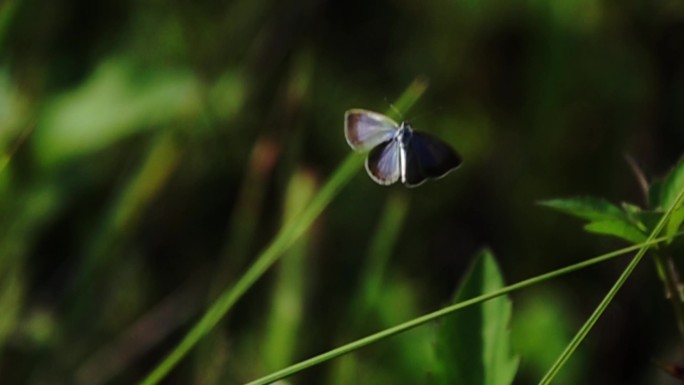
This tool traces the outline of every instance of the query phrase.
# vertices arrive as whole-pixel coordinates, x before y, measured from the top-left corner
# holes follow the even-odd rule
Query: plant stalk
[[[654,254],[654,260],[658,274],[664,286],[666,299],[670,301],[675,315],[677,327],[683,342],[684,340],[684,296],[682,290],[683,287],[675,264],[671,256],[663,254],[657,250]]]

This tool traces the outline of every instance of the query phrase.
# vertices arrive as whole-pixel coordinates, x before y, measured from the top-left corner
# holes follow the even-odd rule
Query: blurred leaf
[[[424,369],[429,366],[431,359],[430,354],[432,350],[430,343],[434,331],[427,328],[417,328],[407,332],[399,338],[394,339],[387,344],[384,355],[397,361],[386,361],[384,368],[397,374],[395,382],[403,382],[411,384],[420,383],[424,378]],[[414,318],[421,314],[421,298],[419,292],[409,279],[402,277],[387,277],[378,302],[378,315],[382,325],[391,325],[396,324],[397,320],[404,320]]]
[[[24,144],[32,132],[36,121],[33,117],[33,111],[29,111],[28,104],[21,97],[16,85],[10,77],[10,74],[7,68],[0,67],[0,173],[4,173],[11,159]]]
[[[94,291],[84,289],[98,278],[100,274],[112,274],[107,268],[110,264],[117,263],[117,258],[130,237],[141,224],[142,219],[152,203],[164,190],[169,180],[177,168],[181,159],[180,146],[170,134],[160,133],[151,145],[145,158],[136,172],[124,184],[115,201],[109,206],[107,214],[102,217],[102,224],[88,243],[81,263],[76,270],[75,278],[68,289],[70,299],[70,314],[77,319],[86,315],[81,308],[89,301],[98,301],[93,297]]]
[[[383,288],[383,282],[390,258],[404,224],[409,205],[408,197],[403,190],[395,190],[388,198],[377,227],[374,232],[362,276],[360,280],[360,291],[355,299],[358,303],[355,312],[360,314],[356,314],[355,318],[363,320],[374,309],[378,310],[377,301]]]
[[[567,345],[571,340],[574,327],[572,312],[565,303],[564,294],[556,291],[550,286],[533,288],[531,294],[522,297],[520,302],[516,302],[516,312],[513,318],[512,337],[514,350],[520,354],[525,363],[521,370],[520,376],[524,384],[524,377],[540,378],[553,363],[555,358]],[[577,384],[586,362],[586,351],[576,351],[576,356],[568,364],[568,370],[562,370],[556,380],[558,384]]]
[[[13,267],[9,268],[0,265],[0,276],[3,280],[0,280],[0,308],[3,309],[3,314],[0,318],[0,348],[4,348],[7,339],[16,329],[20,324],[19,319],[22,308],[24,305],[25,289],[21,280],[22,276],[19,267]]]
[[[377,317],[387,321],[380,326],[390,325],[397,319],[413,317],[417,311],[416,304],[406,300],[413,299],[413,289],[402,286],[406,283],[396,279],[387,279],[387,272],[391,271],[388,264],[404,224],[409,206],[409,200],[405,191],[395,190],[388,197],[373,234],[356,291],[352,303],[350,312],[351,316],[345,326],[345,332],[360,333],[371,327],[375,329]],[[353,383],[361,369],[378,375],[378,368],[368,369],[362,364],[368,360],[358,360],[355,353],[341,357],[333,363],[329,384],[344,384]],[[421,349],[416,349],[416,338],[406,337],[393,343],[402,345],[393,351],[405,353],[398,358],[403,361],[401,375],[420,373],[425,366],[415,368],[416,365],[421,365],[427,356]],[[397,311],[409,313],[398,315]],[[412,347],[405,349],[410,343]],[[374,362],[370,362],[371,368]]]
[[[679,229],[681,225],[684,221],[684,207],[680,207],[673,212],[667,224],[666,229],[666,234],[668,237],[673,236]],[[670,239],[667,243],[671,243],[673,239]]]
[[[13,90],[12,83],[6,68],[0,66],[0,144],[3,148],[13,133],[11,129],[12,121],[16,119],[14,115],[17,114],[17,102]]]
[[[213,85],[209,91],[209,99],[210,106],[214,115],[222,119],[226,120],[231,118],[238,114],[242,108],[246,97],[246,94],[243,76],[238,71],[226,71]]]
[[[511,353],[509,323],[512,314],[511,303],[508,296],[502,296],[476,306],[472,306],[444,319],[437,332],[436,350],[438,383],[447,384],[464,384],[507,385],[513,382],[518,366],[518,358]],[[498,266],[490,250],[483,250],[476,258],[452,302],[460,302],[503,287],[503,280]]]
[[[649,207],[654,210],[666,210],[674,201],[677,194],[684,186],[684,159],[683,157],[671,171],[664,177],[651,183],[649,191]]]
[[[409,384],[422,383],[425,377],[425,368],[433,366],[433,347],[430,342],[434,339],[434,331],[429,328],[416,328],[407,332],[399,338],[391,339],[372,348],[370,354],[360,351],[340,357],[331,363],[333,366],[326,384],[333,385],[342,385],[359,383],[359,378],[363,378],[362,383],[405,383]],[[357,305],[352,312],[352,316],[358,315],[359,319],[351,318],[344,327],[352,329],[355,334],[366,333],[366,329],[376,330],[385,326],[396,324],[397,320],[414,318],[421,313],[419,292],[411,282],[404,277],[387,276],[383,281],[382,288],[374,299],[374,307],[371,312]]]
[[[54,315],[49,310],[37,308],[32,310],[30,314],[22,322],[22,330],[26,337],[35,345],[43,347],[51,345],[58,336],[58,332],[59,328]]]
[[[592,221],[612,220],[614,219],[625,218],[625,214],[616,206],[609,202],[601,198],[591,197],[576,197],[578,198],[558,199],[547,200],[539,202],[539,204],[552,208],[567,214]]]
[[[7,0],[0,3],[0,47],[3,49],[8,35],[8,31],[13,20],[19,8],[20,2],[19,0]]]
[[[663,210],[667,210],[674,202],[677,195],[684,187],[684,158],[682,158],[663,180],[660,194],[660,199],[658,207]]]
[[[268,370],[274,370],[285,366],[293,361],[295,350],[303,342],[301,336],[301,321],[304,305],[307,277],[307,251],[308,245],[311,241],[311,231],[307,231],[287,252],[278,268],[277,276],[273,292],[273,299],[267,329],[264,334],[264,344],[263,353],[265,365]],[[285,202],[284,223],[300,215],[317,191],[317,184],[313,175],[304,171],[295,173],[289,184],[286,194]]]
[[[44,163],[48,164],[101,149],[129,135],[177,120],[183,117],[197,114],[200,108],[198,87],[195,80],[189,72],[151,72],[143,75],[135,74],[125,61],[109,60],[100,65],[90,78],[79,88],[55,99],[47,108],[39,124],[35,134],[38,158]]]
[[[225,235],[225,239],[219,258],[214,265],[212,282],[209,292],[209,302],[215,299],[243,268],[245,262],[248,258],[258,227],[258,220],[261,216],[266,196],[267,185],[280,154],[280,146],[273,138],[265,135],[258,138],[254,144],[246,167],[245,174]],[[215,328],[204,341],[200,342],[195,358],[197,366],[195,383],[206,385],[217,384],[221,382],[221,375],[228,370],[224,362],[229,338],[227,328]],[[257,343],[248,343],[251,348]]]
[[[606,220],[602,221],[598,221],[592,222],[584,226],[584,229],[590,232],[600,234],[610,235],[618,237],[634,243],[640,243],[646,241],[647,236],[643,233],[634,225],[624,220]]]

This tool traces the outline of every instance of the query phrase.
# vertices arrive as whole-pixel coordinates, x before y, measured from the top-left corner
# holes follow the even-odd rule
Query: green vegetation
[[[673,381],[684,366],[684,284],[680,281],[684,188],[684,87],[683,6],[676,2],[623,3],[568,1],[511,3],[491,1],[345,2],[245,0],[159,3],[8,0],[0,4],[0,224],[0,372],[3,384],[296,384],[652,384]],[[364,156],[352,152],[344,141],[343,112],[354,107],[383,112],[449,142],[465,159],[460,170],[414,189],[374,185],[363,169]],[[558,211],[584,221],[584,232]]]

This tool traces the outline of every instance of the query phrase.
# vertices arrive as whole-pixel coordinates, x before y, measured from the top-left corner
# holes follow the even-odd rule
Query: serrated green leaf
[[[681,225],[684,221],[684,207],[680,207],[674,211],[671,215],[666,228],[666,235],[669,237],[673,236],[679,229]],[[673,238],[671,238],[668,243],[672,242]]]
[[[539,202],[541,205],[552,208],[567,214],[592,221],[611,220],[609,219],[625,218],[626,216],[620,209],[620,208],[604,199],[595,197],[575,197],[577,198],[557,199],[548,200]]]
[[[659,208],[666,210],[673,204],[677,195],[684,187],[684,158],[682,158],[672,170],[668,174],[663,181],[660,193],[660,197]]]
[[[563,199],[557,199],[541,202],[541,204],[558,210],[567,214],[573,215],[591,221],[583,228],[589,232],[615,236],[629,241],[635,243],[643,242],[646,238],[644,231],[648,230],[648,226],[642,222],[643,212],[639,207],[628,203],[622,203],[622,209],[603,199],[594,197],[579,197],[581,198]]]
[[[437,339],[435,344],[436,370],[436,382],[444,384],[510,385],[513,380],[518,367],[518,357],[514,356],[511,351],[509,324],[512,312],[511,302],[508,296],[502,296],[478,305],[467,308],[444,319],[437,329]],[[462,301],[503,287],[503,279],[494,257],[489,250],[483,250],[475,260],[454,298],[454,302]]]
[[[594,221],[584,226],[584,229],[593,233],[611,235],[621,238],[633,243],[639,243],[644,242],[648,237],[634,225],[624,220],[605,220],[603,221]]]

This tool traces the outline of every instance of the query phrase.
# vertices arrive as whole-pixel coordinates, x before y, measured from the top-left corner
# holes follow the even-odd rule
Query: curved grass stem
[[[663,215],[658,223],[647,239],[647,242],[642,243],[637,253],[633,258],[606,295],[585,323],[574,337],[539,383],[541,385],[549,385],[586,336],[596,323],[622,286],[642,259],[646,252],[651,246],[653,241],[663,229],[675,208],[679,206],[684,196],[684,188],[679,192],[674,202]]]
[[[642,243],[604,254],[582,262],[575,264],[516,283],[486,294],[481,295],[465,301],[457,303],[398,325],[381,331],[339,347],[319,355],[280,370],[250,382],[245,385],[266,385],[295,374],[308,368],[333,359],[384,339],[409,330],[421,325],[452,313],[456,311],[532,285],[566,274],[576,271],[630,252],[646,248],[669,239],[669,237],[660,237]],[[680,236],[684,233],[679,233],[674,236]]]
[[[226,289],[222,293],[201,318],[190,330],[179,343],[140,383],[144,385],[156,384],[164,378],[197,343],[204,336],[224,317],[233,306],[253,285],[301,235],[305,233],[314,221],[337,194],[351,179],[361,167],[363,162],[363,157],[357,154],[350,154],[337,169],[333,175],[311,201],[301,214],[283,226],[273,240],[258,256],[256,260],[240,278],[234,286]],[[420,78],[415,80],[395,103],[396,108],[406,111],[416,102],[426,89],[427,83],[424,79]]]

